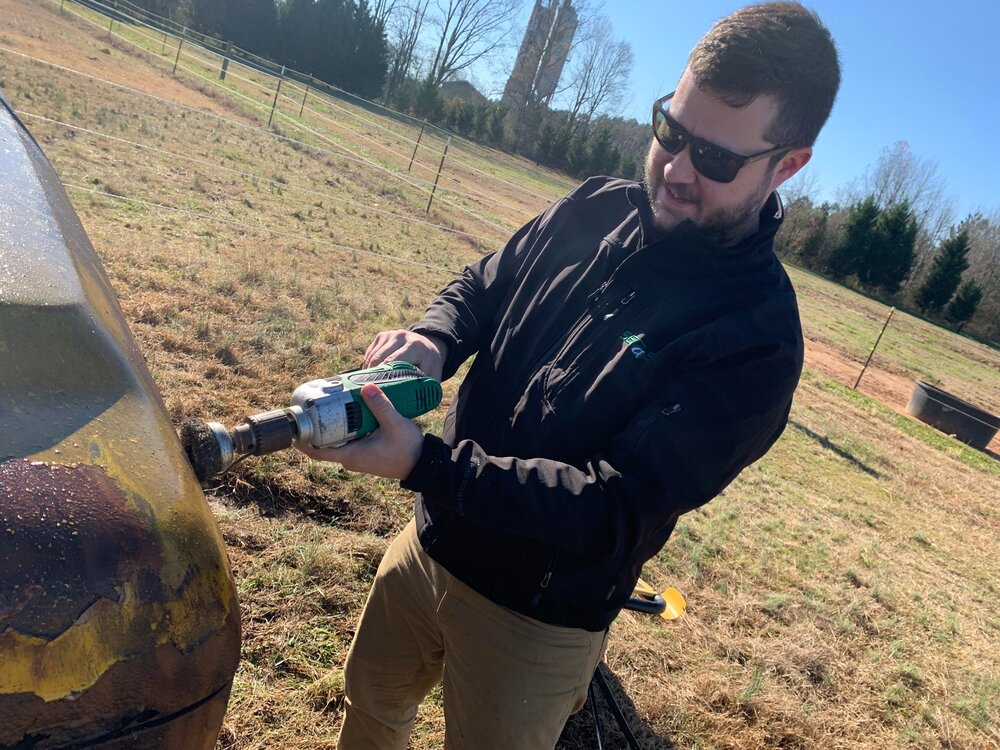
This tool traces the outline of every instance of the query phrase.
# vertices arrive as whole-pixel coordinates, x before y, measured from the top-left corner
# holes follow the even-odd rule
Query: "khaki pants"
[[[603,653],[605,634],[544,624],[496,605],[450,575],[421,549],[413,520],[391,545],[380,565],[346,663],[346,714],[338,745],[341,750],[405,750],[420,701],[442,679],[447,750],[552,750],[569,715],[584,706],[588,684]]]

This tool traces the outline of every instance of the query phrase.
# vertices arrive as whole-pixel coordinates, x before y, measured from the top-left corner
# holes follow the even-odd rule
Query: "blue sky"
[[[832,32],[841,54],[842,86],[830,119],[816,144],[811,170],[822,198],[835,198],[837,189],[859,175],[877,159],[882,148],[901,140],[908,141],[915,156],[937,162],[960,216],[977,209],[991,211],[1000,204],[1000,0],[870,0],[817,0],[805,4],[817,12]],[[605,10],[613,24],[616,37],[630,41],[636,58],[623,115],[646,121],[652,100],[674,88],[691,48],[716,19],[747,3],[718,0],[607,0]],[[528,0],[525,21],[533,3]]]

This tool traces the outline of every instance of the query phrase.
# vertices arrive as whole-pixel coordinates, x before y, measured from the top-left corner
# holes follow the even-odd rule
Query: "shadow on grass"
[[[597,712],[603,739],[603,747],[607,750],[626,750],[629,746],[619,724],[595,680],[591,684],[590,694],[586,703],[580,711],[570,717],[554,750],[594,750],[599,747],[591,702],[596,698]],[[602,663],[598,668],[605,678],[628,725],[638,741],[638,746],[644,750],[672,750],[676,746],[669,737],[659,736],[644,724],[642,718],[617,677]]]
[[[280,518],[288,516],[307,517],[315,521],[334,524],[350,512],[346,503],[327,497],[283,487],[279,483],[261,478],[250,471],[232,471],[214,480],[213,484],[205,490],[206,494],[213,495],[232,503],[237,507],[255,506],[264,517]]]
[[[829,438],[814,431],[808,427],[800,423],[789,419],[788,424],[797,429],[810,438],[818,443],[824,448],[834,453],[847,461],[864,473],[875,478],[882,478],[883,475],[875,469],[866,464],[849,451],[833,443]]]

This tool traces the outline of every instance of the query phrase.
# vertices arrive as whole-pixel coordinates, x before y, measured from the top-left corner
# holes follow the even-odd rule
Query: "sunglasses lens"
[[[691,152],[692,163],[696,170],[709,179],[717,182],[728,183],[733,181],[743,165],[743,160],[721,149],[715,148],[710,145],[700,144],[693,144]]]
[[[668,153],[675,154],[679,153],[684,147],[685,141],[683,134],[673,129],[662,110],[657,110],[654,117],[654,133],[658,142]]]

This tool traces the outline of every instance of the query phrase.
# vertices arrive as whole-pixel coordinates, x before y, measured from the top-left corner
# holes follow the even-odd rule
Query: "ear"
[[[812,154],[812,147],[803,147],[793,149],[786,154],[778,164],[773,176],[769,191],[773,191],[779,186],[792,177],[810,161]]]

